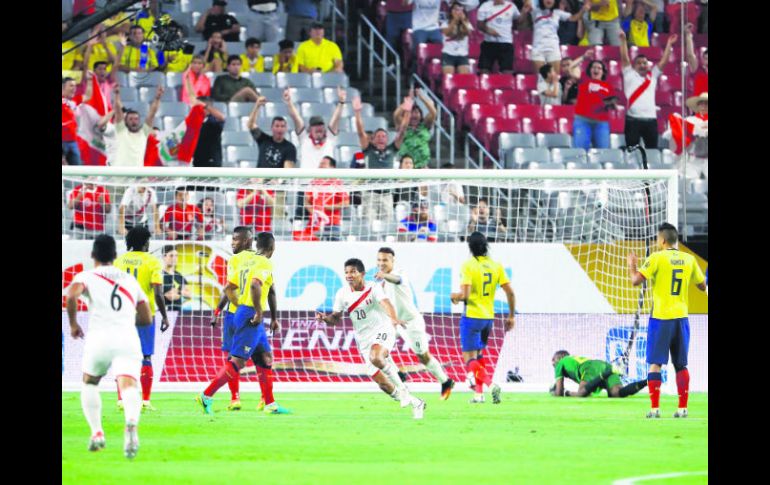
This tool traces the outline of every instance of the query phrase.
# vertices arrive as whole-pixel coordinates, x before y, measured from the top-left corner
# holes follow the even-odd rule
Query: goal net
[[[377,250],[385,245],[394,249],[396,266],[406,272],[417,306],[424,315],[431,354],[441,362],[450,377],[462,383],[466,378],[459,337],[459,320],[463,307],[451,304],[449,293],[459,290],[459,268],[470,255],[464,238],[476,229],[490,238],[491,257],[503,264],[517,296],[516,328],[507,334],[502,327],[507,307],[503,291],[497,290],[496,321],[485,352],[489,372],[509,389],[547,390],[554,378],[550,358],[556,350],[613,362],[628,381],[645,377],[646,326],[651,303],[650,291],[629,285],[625,258],[632,250],[642,258],[654,248],[655,229],[663,222],[677,223],[676,173],[672,171],[491,171],[469,170],[242,169],[62,167],[62,295],[76,273],[92,266],[89,248],[95,233],[115,235],[122,254],[126,228],[144,223],[153,234],[149,251],[166,264],[165,252],[176,252],[176,266],[166,268],[183,276],[185,286],[174,291],[171,276],[163,290],[173,298],[172,327],[163,334],[156,325],[155,378],[161,389],[192,389],[213,377],[227,355],[221,350],[222,324],[209,325],[225,283],[232,228],[243,225],[274,233],[277,241],[273,262],[281,330],[271,337],[277,389],[329,389],[372,388],[348,318],[336,327],[315,321],[315,311],[330,311],[336,291],[345,285],[343,261],[354,256],[365,263],[367,281],[374,280]],[[707,350],[706,315],[692,315],[691,363],[694,391],[707,388]],[[401,336],[392,349],[394,359],[412,385],[433,390],[439,387]],[[63,305],[62,334],[64,387],[79,381],[81,341],[71,340]],[[79,316],[87,333],[87,306],[81,301]],[[245,368],[243,380],[257,382],[252,368]]]

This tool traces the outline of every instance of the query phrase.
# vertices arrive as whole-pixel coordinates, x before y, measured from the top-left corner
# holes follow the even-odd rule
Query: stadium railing
[[[382,106],[382,111],[392,111],[401,101],[401,60],[399,55],[364,14],[360,14],[357,29],[357,78],[362,80],[363,72],[363,54],[367,54],[369,96],[373,96],[375,88],[374,76],[375,62],[382,70],[381,74]],[[388,83],[391,78],[395,83],[395,105],[388,107]],[[375,39],[379,42],[379,46],[375,44]],[[388,61],[392,56],[393,62]]]

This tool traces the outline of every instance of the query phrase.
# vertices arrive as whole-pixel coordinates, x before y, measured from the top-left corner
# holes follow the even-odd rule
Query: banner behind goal
[[[213,329],[208,323],[225,282],[231,229],[241,224],[273,232],[278,242],[273,258],[282,332],[272,337],[277,381],[285,384],[368,382],[349,319],[336,328],[314,322],[315,310],[329,311],[335,293],[344,283],[343,261],[354,256],[364,261],[368,281],[374,277],[377,248],[388,245],[396,251],[396,265],[408,273],[418,308],[424,313],[432,352],[456,381],[465,380],[458,333],[461,306],[450,303],[448,294],[459,289],[459,267],[470,255],[464,240],[471,230],[481,230],[491,239],[491,256],[503,264],[517,294],[517,329],[505,335],[501,322],[507,306],[501,289],[496,304],[497,321],[486,353],[496,379],[522,387],[546,390],[552,380],[551,354],[562,348],[587,357],[614,361],[631,380],[642,375],[647,316],[651,302],[650,295],[630,286],[625,269],[625,256],[632,250],[643,258],[661,222],[677,223],[675,171],[555,171],[395,170],[368,171],[340,169],[129,169],[64,166],[62,180],[62,294],[76,273],[90,267],[90,238],[103,231],[115,236],[122,253],[125,227],[145,223],[153,233],[150,251],[162,260],[163,247],[172,245],[178,254],[177,270],[185,277],[191,296],[184,298],[171,330],[157,339],[155,379],[172,387],[208,381],[222,363],[221,324]],[[431,382],[431,378],[400,337],[393,351],[394,358],[412,382]],[[76,380],[80,365],[77,345],[68,339],[66,316],[63,312],[63,384]],[[692,344],[694,375],[693,391],[698,389],[699,374],[707,377],[707,344]],[[705,321],[693,324],[694,341],[705,335]]]

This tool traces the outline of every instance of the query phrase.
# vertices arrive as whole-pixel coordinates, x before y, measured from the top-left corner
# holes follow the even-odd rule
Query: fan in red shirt
[[[77,107],[83,100],[83,96],[75,96],[77,86],[75,82],[72,78],[66,77],[62,79],[62,155],[66,160],[69,165],[82,165],[81,156],[77,141],[77,136],[78,126],[75,111]]]
[[[593,145],[593,148],[609,148],[610,142],[609,109],[614,109],[617,99],[614,94],[612,86],[606,82],[607,69],[603,62],[594,59],[589,65],[586,71],[588,78],[579,85],[573,128],[574,147],[589,150]]]
[[[175,204],[167,209],[163,217],[164,226],[166,233],[166,238],[170,240],[199,240],[203,239],[203,215],[200,209],[196,205],[187,203],[187,188],[181,187],[175,191]],[[198,228],[194,232],[194,225]]]
[[[305,208],[311,215],[311,223],[307,230],[319,236],[321,240],[339,241],[340,237],[341,209],[349,205],[349,194],[343,188],[343,182],[339,179],[315,179],[309,184],[315,189],[305,192]],[[336,161],[330,157],[323,157],[318,168],[336,168]]]
[[[262,232],[272,232],[272,208],[275,202],[275,191],[263,189],[239,189],[236,196],[236,204],[240,211],[241,225],[252,228],[255,233]],[[261,184],[264,180],[252,178],[248,181],[252,184]]]
[[[693,35],[694,25],[689,23],[686,27],[687,33],[685,36],[685,46],[687,54],[687,58],[689,71],[693,78],[694,84],[694,96],[698,96],[705,92],[708,92],[708,48],[704,51],[701,57],[700,68],[698,58],[694,52]]]
[[[105,214],[111,211],[110,199],[109,192],[102,186],[98,186],[87,181],[85,184],[77,186],[69,195],[67,207],[74,211],[74,220],[72,226],[76,237],[91,238],[97,234],[104,231]]]
[[[205,240],[211,240],[215,236],[222,236],[224,231],[224,220],[216,214],[214,199],[210,197],[205,197],[196,205],[201,212],[203,220],[203,231]]]

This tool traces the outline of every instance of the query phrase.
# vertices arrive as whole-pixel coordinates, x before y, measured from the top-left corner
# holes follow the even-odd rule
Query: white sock
[[[428,371],[442,384],[448,380],[448,376],[444,371],[439,361],[435,358],[431,357],[428,363],[424,364]]]
[[[396,388],[390,395],[395,401],[399,401],[400,403],[401,398],[401,394],[398,388]]]
[[[403,392],[404,391],[408,392],[406,386],[401,380],[398,374],[398,369],[394,362],[389,355],[386,359],[385,366],[381,369],[382,371],[394,385],[396,389]]]
[[[141,411],[141,407],[142,403],[139,388],[135,385],[121,390],[124,406],[124,412],[126,424],[138,424]]]
[[[100,395],[97,385],[83,383],[81,391],[81,406],[86,419],[91,429],[91,434],[93,435],[102,430],[101,415],[102,404]]]

